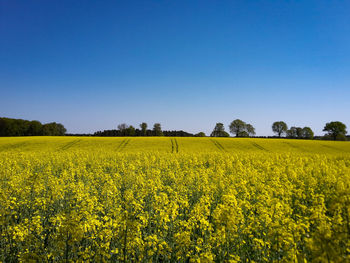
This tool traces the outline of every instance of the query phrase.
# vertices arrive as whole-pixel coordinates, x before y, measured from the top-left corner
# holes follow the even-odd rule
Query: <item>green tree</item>
[[[31,136],[35,136],[42,135],[42,124],[38,121],[31,121],[29,125],[28,131],[28,135]]]
[[[225,131],[222,132],[220,137],[230,137],[229,133],[228,133]]]
[[[59,123],[57,123],[56,126],[56,134],[57,136],[61,136],[65,135],[66,131],[65,127],[61,124]]]
[[[296,130],[297,138],[304,138],[303,135],[303,128],[299,127],[297,127]]]
[[[144,122],[140,124],[141,132],[142,136],[146,136],[147,134],[147,123]]]
[[[282,121],[278,121],[273,123],[272,128],[273,132],[277,134],[279,138],[280,136],[281,138],[281,135],[286,133],[288,129],[288,127],[286,123]]]
[[[331,137],[335,140],[337,140],[337,136],[338,138],[342,137],[343,139],[347,133],[346,126],[344,123],[337,121],[333,121],[335,122],[326,123],[325,127],[324,127],[323,131],[327,132],[327,135]]]
[[[66,131],[65,127],[61,124],[54,122],[50,123],[48,123],[43,125],[42,128],[43,135],[48,136],[63,136],[66,132]]]
[[[224,136],[223,136],[225,132],[225,129],[223,123],[216,123],[216,124],[213,131],[212,132],[210,136],[213,137],[226,137]]]
[[[161,128],[161,124],[159,123],[155,123],[153,127],[153,130],[154,136],[163,136],[163,133]]]
[[[120,132],[120,135],[123,136],[127,136],[128,131],[127,130],[129,127],[130,126],[125,123],[121,123],[123,124],[119,124],[117,127]]]
[[[126,132],[128,137],[129,136],[135,136],[135,129],[131,124],[127,129]]]
[[[235,119],[237,120],[232,121],[230,125],[229,124],[230,132],[233,134],[237,137],[246,137],[253,136],[257,133],[255,133],[255,128],[250,124],[248,124],[243,121],[239,119]]]
[[[204,137],[207,135],[203,132],[198,132],[200,133],[195,134],[195,137]]]
[[[307,139],[313,139],[314,135],[314,133],[310,127],[304,127],[302,130],[302,138]]]
[[[229,127],[231,133],[236,135],[236,137],[239,137],[240,133],[241,135],[243,131],[246,131],[246,128],[247,124],[243,121],[239,119],[235,119],[237,120],[232,121]]]
[[[257,133],[255,133],[255,129],[251,124],[247,124],[246,127],[246,132],[247,132],[249,136],[253,136]]]
[[[246,131],[243,131],[239,132],[239,133],[237,137],[249,137],[249,133]]]
[[[297,136],[298,133],[297,132],[298,127],[296,127],[292,126],[289,130],[287,130],[286,134],[288,138],[297,138],[298,134]]]
[[[54,122],[42,125],[39,121],[31,121],[19,119],[4,118],[0,118],[0,136],[36,136],[40,135],[55,136],[60,136],[65,135],[66,131],[65,127],[62,124]]]

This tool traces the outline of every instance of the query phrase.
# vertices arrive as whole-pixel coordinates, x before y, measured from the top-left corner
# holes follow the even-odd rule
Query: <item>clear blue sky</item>
[[[63,123],[70,133],[84,133],[116,128],[117,124],[124,122],[136,126],[145,121],[151,126],[156,122],[160,122],[165,130],[181,129],[191,132],[205,131],[208,135],[217,122],[223,122],[228,130],[228,124],[237,117],[254,125],[258,135],[272,135],[271,123],[283,119],[288,125],[309,126],[318,134],[323,134],[322,129],[325,123],[334,120],[342,121],[350,128],[350,1],[344,1],[187,1],[78,1],[46,0],[32,1],[0,0],[0,116]]]

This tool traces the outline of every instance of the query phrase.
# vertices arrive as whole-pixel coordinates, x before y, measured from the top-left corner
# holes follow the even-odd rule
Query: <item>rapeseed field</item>
[[[22,137],[18,138],[0,138],[0,262],[278,262],[350,262],[350,142],[337,142],[275,139],[197,138],[108,138],[64,137]]]

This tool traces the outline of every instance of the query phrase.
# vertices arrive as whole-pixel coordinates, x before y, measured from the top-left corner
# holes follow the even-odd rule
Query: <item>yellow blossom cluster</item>
[[[91,149],[53,152],[25,151],[9,151],[0,153],[0,262],[275,262],[350,262],[350,155],[345,153],[336,155],[329,154],[253,152],[231,153],[226,152],[194,153],[135,152],[131,153],[95,151]]]

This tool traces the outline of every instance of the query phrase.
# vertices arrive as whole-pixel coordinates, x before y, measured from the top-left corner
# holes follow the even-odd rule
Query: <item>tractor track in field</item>
[[[260,145],[254,142],[252,142],[252,145],[258,149],[260,150],[269,152],[270,151]]]
[[[323,144],[321,144],[323,147],[333,150],[340,152],[344,152],[348,153],[349,151],[342,149],[332,146]]]
[[[80,139],[78,139],[67,143],[63,146],[59,148],[59,151],[63,151],[67,150],[77,144],[82,140]]]
[[[178,153],[179,152],[179,148],[178,143],[175,137],[174,140],[176,148],[176,152]]]
[[[116,150],[118,151],[116,152],[120,152],[124,150],[127,145],[130,141],[130,139],[124,139],[119,145]]]
[[[295,145],[289,142],[282,142],[285,144],[301,152],[310,152],[310,149],[297,145]]]
[[[302,150],[301,147],[299,147],[288,142],[282,142],[285,144],[295,149]]]
[[[176,152],[177,153],[179,152],[179,148],[177,140],[174,138],[172,138],[171,141],[171,148],[172,148],[171,152],[174,153]]]
[[[171,143],[171,153],[175,152],[174,151],[174,143],[172,139],[170,139]]]
[[[27,141],[23,141],[25,142],[21,142],[12,144],[7,144],[0,146],[0,151],[4,151],[16,149],[24,146],[29,143]]]
[[[223,152],[228,152],[226,150],[217,140],[211,139],[212,142],[219,150]]]

